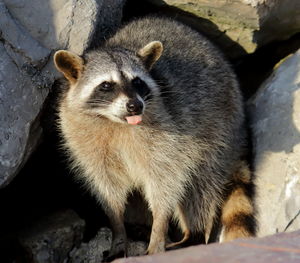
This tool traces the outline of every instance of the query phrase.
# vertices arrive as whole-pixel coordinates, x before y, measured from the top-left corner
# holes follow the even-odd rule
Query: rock
[[[251,117],[251,124],[253,132],[254,156],[254,166],[257,183],[257,189],[258,219],[260,227],[259,236],[267,235],[283,231],[289,231],[300,229],[300,123],[300,49],[295,54],[290,56],[277,67],[271,75],[260,88],[254,97],[249,101],[249,110]]]
[[[40,45],[38,41],[36,41],[33,37],[23,30],[19,24],[10,16],[9,12],[2,1],[0,3],[0,25],[2,36],[5,40],[5,44],[15,51],[17,53],[26,54],[26,56],[23,56],[27,63],[29,63],[37,67],[37,66],[42,67],[45,62],[50,54],[50,50]],[[18,66],[21,67],[22,65],[18,63]],[[5,31],[5,28],[10,29]]]
[[[145,255],[147,247],[147,244],[145,242],[141,241],[130,241],[129,243],[128,252],[128,256],[138,256]]]
[[[188,248],[171,251],[170,252],[135,258],[118,259],[112,262],[117,263],[148,263],[152,262],[163,263],[194,263],[198,262],[209,263],[216,263],[220,262],[225,263],[239,262],[248,263],[265,263],[269,262],[276,263],[285,262],[292,263],[296,263],[300,261],[300,252],[299,248],[300,240],[300,231],[290,233],[283,233],[272,236],[271,237],[250,239],[240,239],[233,242],[228,242],[221,244],[216,244],[193,246]]]
[[[91,45],[89,46],[93,48],[98,46],[100,42],[108,38],[116,32],[120,25],[123,12],[123,7],[125,3],[125,0],[104,0],[96,2],[99,4],[99,13],[97,17],[98,21],[97,22],[97,26],[94,33],[93,38],[90,44]]]
[[[43,219],[29,228],[20,235],[20,243],[26,253],[27,261],[25,262],[40,263],[61,263],[68,259],[68,255],[74,247],[79,246],[83,236],[84,227],[85,225],[83,220],[78,217],[76,213],[71,210],[68,210],[63,212],[58,212],[48,217]]]
[[[95,45],[115,30],[120,23],[124,0],[111,0],[107,1],[85,0],[30,0],[26,1],[20,0],[0,0],[0,30],[1,34],[0,51],[1,55],[0,60],[0,169],[0,188],[9,184],[22,167],[41,139],[42,131],[39,121],[44,102],[52,85],[57,78],[61,76],[54,68],[52,57],[53,51],[59,49],[69,49],[81,55],[91,44]],[[100,31],[104,26],[106,30]]]
[[[122,16],[122,8],[125,0],[107,0],[105,1],[89,0],[32,0],[28,1],[18,0],[3,0],[13,17],[18,20],[20,24],[26,28],[31,36],[41,43],[45,47],[51,50],[62,49],[68,49],[81,55],[85,49],[89,47],[96,29],[98,40],[105,37],[119,26]],[[100,33],[99,29],[104,29]]]
[[[71,252],[69,258],[70,258],[69,263],[93,263],[102,262],[103,258],[103,254],[104,252],[109,250],[110,248],[112,235],[110,229],[106,228],[101,228],[98,232],[95,238],[94,238],[87,243],[82,243],[79,248],[74,248]]]
[[[71,48],[74,52],[82,53],[84,49],[88,46],[91,36],[94,30],[93,22],[96,20],[97,10],[97,4],[92,0],[82,1],[62,0],[64,1],[54,0],[46,1],[32,0],[28,1],[14,0],[15,1],[5,0],[4,1],[13,17],[27,30],[30,35],[38,41],[45,47],[51,50]]]
[[[217,0],[147,0],[161,7],[168,5],[174,9],[171,13],[175,14],[177,18],[181,16],[183,20],[202,31],[215,40],[231,58],[254,52],[259,47],[276,40],[283,40],[300,31],[300,15],[299,17],[300,4],[300,0],[288,0],[284,1],[278,0],[239,0],[235,1]]]
[[[38,126],[38,115],[42,108],[43,102],[49,92],[45,89],[39,88],[32,83],[32,78],[22,71],[11,58],[6,51],[4,46],[0,41],[0,129],[0,186],[5,186],[10,182],[28,158],[30,154],[36,146],[43,130]]]
[[[109,251],[111,243],[112,234],[109,228],[101,228],[97,234],[96,237],[87,243],[82,243],[79,248],[75,248],[71,251],[68,263],[95,263],[102,262],[104,252]],[[133,241],[129,240],[128,247],[128,256],[137,256],[144,255],[147,247],[146,243],[141,241]]]

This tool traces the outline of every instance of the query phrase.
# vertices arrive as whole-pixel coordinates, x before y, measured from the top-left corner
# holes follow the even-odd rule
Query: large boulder
[[[300,0],[238,0],[234,1],[220,0],[147,0],[161,7],[171,6],[177,18],[179,11],[183,11],[181,17],[189,23],[203,31],[217,42],[226,52],[231,57],[236,57],[248,53],[254,52],[257,48],[275,40],[282,40],[287,38],[300,31]]]
[[[254,166],[257,182],[257,203],[258,207],[259,235],[262,236],[272,234],[283,231],[289,231],[300,229],[300,50],[289,57],[278,66],[271,75],[260,88],[257,93],[249,102],[249,110],[251,117],[251,124],[253,132],[254,154]]]
[[[62,263],[67,261],[69,254],[75,247],[79,247],[83,237],[84,228],[85,224],[83,220],[79,218],[75,212],[71,210],[57,212],[36,222],[20,234],[19,239],[20,244],[25,254],[24,262],[41,263]]]
[[[39,119],[44,102],[55,79],[60,76],[53,66],[52,57],[54,50],[61,49],[69,49],[81,55],[91,44],[95,45],[114,31],[120,23],[124,0],[111,0],[107,1],[87,0],[0,0],[0,70],[0,182],[0,188],[6,186],[16,175],[40,141],[42,130],[39,124]]]
[[[118,259],[112,262],[117,263],[148,263],[152,262],[159,263],[194,263],[198,262],[209,263],[214,263],[218,262],[227,263],[239,262],[248,263],[265,263],[270,262],[275,263],[279,263],[283,262],[288,263],[298,263],[300,258],[299,253],[300,231],[291,233],[281,233],[270,237],[246,239],[239,239],[232,242],[226,242],[222,244],[214,244],[194,246],[165,253],[160,253],[148,256],[138,257],[131,257],[123,259]]]

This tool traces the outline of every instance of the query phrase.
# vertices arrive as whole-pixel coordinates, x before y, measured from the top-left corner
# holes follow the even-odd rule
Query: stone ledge
[[[268,262],[277,263],[277,262],[292,263],[300,262],[300,231],[288,233],[282,233],[262,238],[244,239],[239,239],[231,242],[220,244],[200,245],[168,252],[166,253],[149,256],[137,257],[116,260],[115,263],[148,263],[152,262],[161,263],[165,262],[180,263],[192,263],[196,262],[207,263],[232,263],[236,262],[251,263],[253,262],[258,263],[264,263]]]

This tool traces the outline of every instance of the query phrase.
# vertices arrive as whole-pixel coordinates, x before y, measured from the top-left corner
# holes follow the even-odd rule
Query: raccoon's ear
[[[71,84],[75,84],[79,78],[82,71],[84,62],[82,58],[76,54],[72,52],[64,50],[58,50],[54,55],[54,63],[57,69],[64,74],[65,78],[69,80]]]
[[[150,70],[155,62],[159,59],[161,55],[163,50],[163,46],[161,42],[159,41],[152,41],[138,51],[138,56],[140,57],[144,64],[147,69]]]

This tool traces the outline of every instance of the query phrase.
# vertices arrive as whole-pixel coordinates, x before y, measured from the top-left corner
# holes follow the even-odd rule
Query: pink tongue
[[[133,116],[129,116],[125,117],[128,123],[129,124],[136,125],[141,122],[142,122],[142,116],[140,115],[135,115]]]

